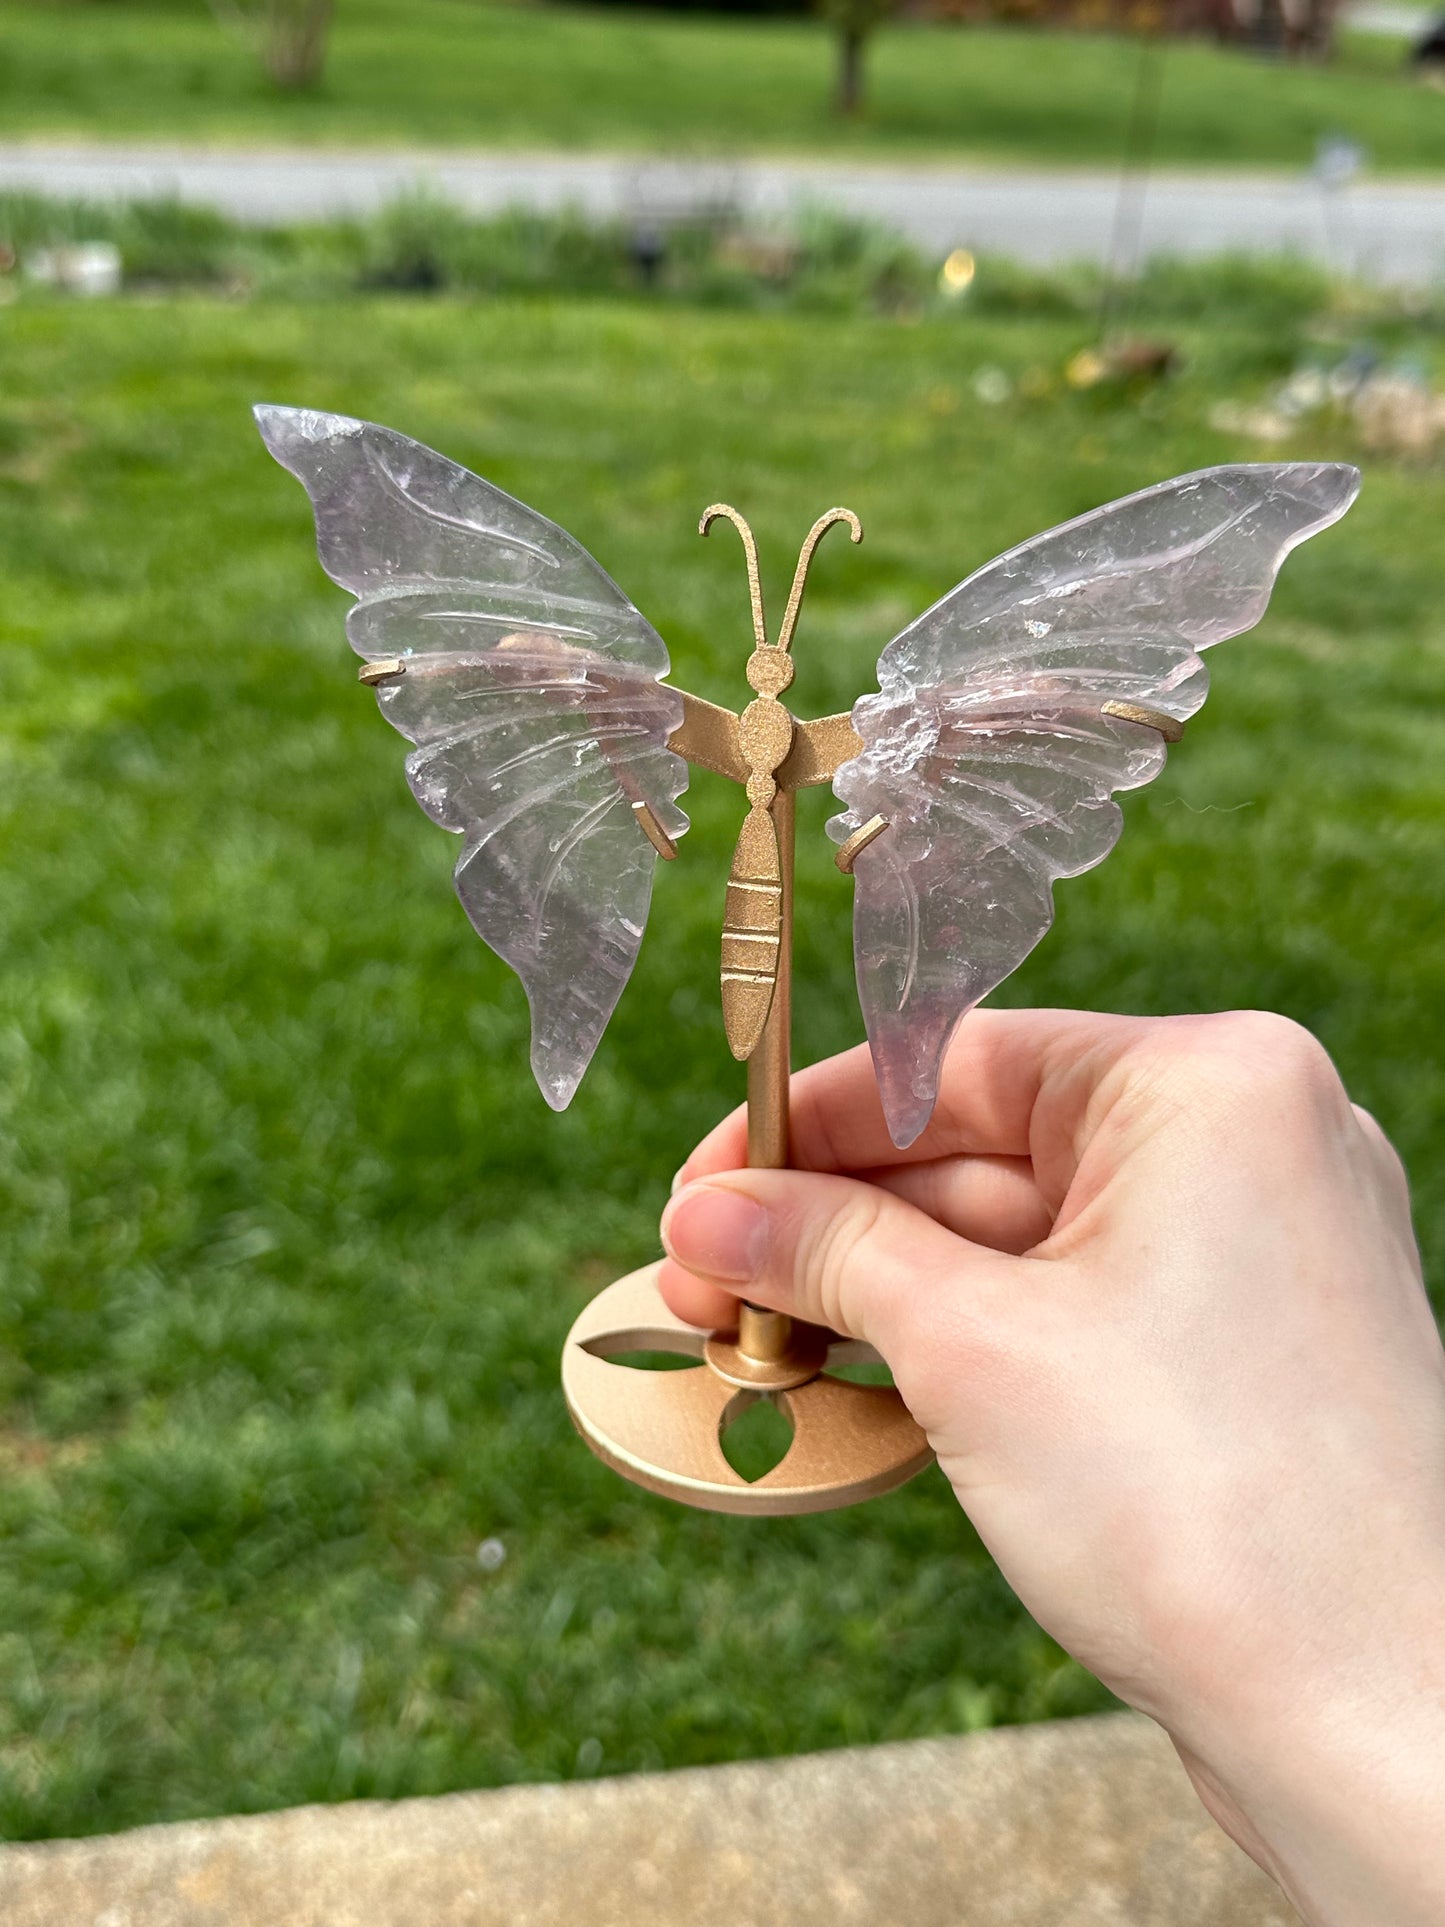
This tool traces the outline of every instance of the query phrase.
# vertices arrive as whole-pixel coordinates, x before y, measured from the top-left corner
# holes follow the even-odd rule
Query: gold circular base
[[[562,1358],[562,1384],[570,1414],[585,1443],[612,1469],[644,1488],[701,1509],[747,1515],[802,1514],[840,1508],[895,1489],[932,1462],[934,1453],[893,1387],[859,1384],[830,1375],[827,1366],[874,1359],[868,1347],[829,1334],[801,1382],[794,1370],[786,1387],[740,1379],[727,1369],[737,1361],[734,1334],[711,1335],[678,1319],[665,1306],[656,1288],[659,1261],[608,1285],[584,1310],[568,1335]],[[769,1397],[793,1425],[793,1441],[781,1461],[756,1481],[745,1480],[725,1458],[720,1441],[729,1424],[760,1397]],[[647,1371],[620,1363],[623,1354],[663,1350],[698,1360],[694,1369]]]

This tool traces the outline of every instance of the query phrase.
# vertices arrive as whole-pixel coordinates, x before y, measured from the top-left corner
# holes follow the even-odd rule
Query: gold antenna
[[[700,519],[699,534],[706,538],[714,521],[720,517],[726,518],[738,529],[745,552],[755,643],[759,649],[767,646],[763,599],[755,540],[749,524],[739,511],[727,504],[718,503],[710,506]]]
[[[836,507],[829,510],[815,522],[801,548],[778,640],[777,646],[785,652],[790,650],[803,597],[807,577],[813,555],[822,537],[830,527],[841,522],[847,523],[850,529],[850,539],[856,545],[863,540],[863,530],[858,517],[849,509]]]

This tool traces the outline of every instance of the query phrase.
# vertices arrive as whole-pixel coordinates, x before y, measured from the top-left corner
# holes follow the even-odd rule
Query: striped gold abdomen
[[[730,1049],[737,1060],[747,1060],[759,1042],[771,1008],[776,983],[782,938],[783,892],[779,846],[772,816],[765,807],[751,807],[740,832],[727,889],[721,952],[721,990],[725,1029]]]

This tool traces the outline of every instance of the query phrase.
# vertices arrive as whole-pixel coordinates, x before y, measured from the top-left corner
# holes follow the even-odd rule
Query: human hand
[[[1256,1013],[1145,1020],[1060,1012],[979,1012],[957,1034],[932,1125],[906,1152],[891,1146],[865,1050],[815,1065],[792,1082],[793,1171],[746,1171],[742,1116],[730,1117],[690,1157],[664,1217],[663,1295],[677,1314],[704,1326],[733,1320],[732,1292],[867,1340],[882,1355],[978,1532],[1034,1617],[1114,1691],[1167,1728],[1210,1812],[1281,1884],[1315,1927],[1438,1927],[1445,1914],[1445,1358],[1422,1284],[1402,1167],[1377,1125],[1351,1104],[1323,1048],[1287,1020]]]

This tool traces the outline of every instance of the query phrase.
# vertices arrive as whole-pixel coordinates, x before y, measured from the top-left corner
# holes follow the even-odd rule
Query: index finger
[[[792,1077],[790,1099],[791,1163],[800,1169],[832,1173],[870,1171],[962,1154],[1020,1157],[1031,1156],[1031,1123],[1040,1092],[1050,1075],[1095,1054],[1110,1060],[1135,1039],[1150,1019],[1058,1010],[977,1010],[963,1019],[945,1061],[935,1111],[925,1131],[907,1149],[896,1148],[889,1135],[867,1045],[815,1064]],[[706,1136],[679,1171],[676,1184],[747,1166],[746,1110],[739,1107]]]

